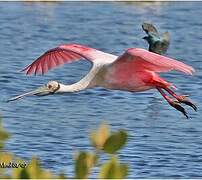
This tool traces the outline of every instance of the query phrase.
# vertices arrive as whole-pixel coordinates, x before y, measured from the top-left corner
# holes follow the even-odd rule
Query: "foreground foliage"
[[[90,177],[95,167],[99,169],[99,173],[97,174],[97,178],[117,178],[121,179],[126,177],[128,173],[128,165],[120,163],[118,158],[117,151],[121,149],[125,144],[127,140],[127,133],[123,130],[115,132],[110,132],[108,125],[102,124],[99,129],[95,130],[90,133],[90,139],[91,143],[95,150],[91,152],[81,151],[76,153],[74,157],[75,157],[75,174],[73,178],[81,179]],[[0,121],[0,178],[25,179],[50,179],[54,178],[63,179],[67,178],[62,172],[58,175],[54,175],[52,172],[41,167],[39,159],[36,157],[32,157],[28,163],[17,157],[11,153],[4,151],[4,145],[7,139],[10,138],[10,134],[4,129]],[[103,163],[102,156],[107,160]]]

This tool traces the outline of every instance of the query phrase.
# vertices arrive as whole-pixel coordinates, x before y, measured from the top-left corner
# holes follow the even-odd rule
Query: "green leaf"
[[[80,152],[77,157],[75,167],[76,179],[87,178],[92,168],[95,164],[97,159],[97,156],[95,154],[84,152]]]
[[[29,174],[30,178],[31,178],[35,179],[40,177],[41,171],[39,160],[35,157],[33,157],[30,161],[27,167],[27,170]]]
[[[106,141],[104,145],[104,146],[103,150],[107,153],[112,154],[114,153],[123,147],[127,140],[127,133],[125,131],[121,130],[118,132],[114,133],[110,136],[109,137]]]
[[[1,164],[3,161],[5,164],[9,164],[13,159],[13,154],[12,154],[9,152],[0,152],[0,160]]]
[[[25,168],[21,170],[20,175],[18,178],[23,179],[30,179],[30,178],[29,174]]]
[[[92,131],[92,133],[90,135],[90,139],[92,144],[97,150],[101,150],[102,149],[104,144],[106,140],[109,136],[110,132],[109,128],[107,124],[103,123],[103,125],[102,123],[98,130],[94,131]]]
[[[68,178],[67,178],[63,172],[61,172],[57,178],[60,179],[70,179]]]
[[[7,133],[4,129],[0,129],[0,140],[3,141],[7,140],[9,137],[10,136],[9,133]]]
[[[1,118],[0,120],[0,148],[1,150],[4,146],[4,141],[6,141],[10,136],[10,134],[3,128]]]
[[[47,179],[54,178],[53,174],[48,170],[42,169],[40,165],[40,161],[35,157],[33,157],[26,168],[27,171],[31,179]]]
[[[104,179],[116,179],[114,178],[121,179],[126,178],[126,177],[128,173],[128,165],[124,164],[120,164],[117,158],[116,157],[112,157],[111,160],[101,166],[101,169],[99,174],[99,178]]]
[[[76,161],[75,167],[76,177],[77,179],[84,178],[86,177],[88,172],[87,165],[85,161],[86,161],[86,153],[83,152],[78,155],[78,159]]]

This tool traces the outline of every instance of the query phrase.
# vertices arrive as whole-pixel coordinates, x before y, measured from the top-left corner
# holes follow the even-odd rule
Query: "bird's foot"
[[[181,95],[183,96],[179,96],[178,100],[179,102],[187,105],[191,107],[196,111],[197,111],[197,107],[194,103],[190,102],[192,101],[187,98],[189,96],[185,95]]]
[[[174,101],[170,101],[169,104],[176,109],[181,112],[182,112],[183,115],[186,116],[187,120],[189,118],[184,108],[181,106],[179,101],[178,101],[172,100]]]

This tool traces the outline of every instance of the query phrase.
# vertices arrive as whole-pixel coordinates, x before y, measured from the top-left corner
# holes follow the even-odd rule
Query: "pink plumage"
[[[69,44],[71,45],[61,45],[57,47],[46,52],[37,59],[31,64],[24,69],[22,70],[26,72],[26,74],[33,74],[31,73],[38,74],[43,74],[47,72],[49,70],[60,65],[62,65],[65,63],[70,63],[78,60],[82,58],[84,58],[92,61],[93,60],[93,56],[90,54],[94,51],[96,51],[95,49],[86,47],[86,46],[79,45],[73,44]]]
[[[74,92],[94,87],[100,86],[109,89],[116,89],[134,92],[145,91],[154,88],[156,88],[166,100],[169,104],[188,117],[184,108],[179,103],[183,103],[190,106],[195,110],[198,108],[189,100],[184,96],[178,96],[170,89],[171,83],[168,83],[157,74],[159,72],[165,72],[173,70],[180,71],[187,74],[192,75],[195,70],[190,66],[171,58],[156,54],[140,48],[133,48],[129,49],[122,55],[118,57],[114,55],[97,50],[86,46],[75,44],[65,44],[57,47],[46,52],[35,61],[23,70],[28,74],[45,74],[47,71],[65,63],[70,63],[82,59],[89,60],[93,65],[89,73],[77,83],[70,85],[66,85],[53,81],[49,82],[45,87],[45,93],[49,92],[53,94],[54,93]],[[25,94],[13,98],[10,100],[16,100],[30,93],[25,93]],[[40,88],[40,93],[38,91],[30,94],[44,94],[44,93]],[[164,91],[165,91],[177,100],[175,100],[167,96]]]
[[[166,72],[171,70],[175,70],[179,71],[192,75],[195,70],[192,67],[185,64],[181,62],[164,56],[154,53],[148,51],[143,49],[137,48],[133,48],[129,49],[113,63],[114,65],[119,64],[128,64],[128,68],[132,68],[136,71],[145,69],[148,70],[156,72]]]
[[[57,47],[46,52],[31,64],[22,70],[29,74],[43,74],[47,72],[47,71],[65,63],[70,63],[78,60],[84,58],[93,62],[94,58],[95,60],[97,55],[99,59],[99,53],[104,53],[95,49],[80,45],[74,44],[68,45],[61,45]],[[128,49],[122,56],[120,56],[113,64],[126,63],[130,63],[128,68],[132,67],[138,70],[144,68],[156,72],[166,72],[171,70],[175,70],[183,72],[187,74],[191,74],[195,71],[192,67],[187,65],[183,63],[170,58],[153,53],[143,49],[137,48]]]

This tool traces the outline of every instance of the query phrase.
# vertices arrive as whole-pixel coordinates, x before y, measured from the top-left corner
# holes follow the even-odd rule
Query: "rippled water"
[[[129,178],[179,178],[202,177],[202,117],[201,113],[202,89],[202,29],[202,6],[201,2],[140,3],[86,2],[70,3],[1,3],[0,4],[0,41],[0,82],[1,106],[0,111],[3,115],[4,125],[13,136],[6,145],[6,149],[27,160],[33,155],[39,156],[44,167],[55,171],[64,170],[70,177],[73,171],[72,155],[77,149],[90,150],[90,144],[88,134],[91,129],[95,129],[103,120],[107,120],[114,130],[123,128],[129,132],[129,140],[126,146],[120,153],[121,161],[129,163],[130,169]],[[141,28],[142,21],[154,22],[162,32],[167,30],[171,33],[172,41],[167,55],[180,59],[196,68],[195,76],[188,76],[178,73],[170,73],[162,75],[178,87],[178,93],[187,94],[197,103],[199,109],[197,113],[193,112],[188,106],[187,110],[191,118],[187,121],[180,113],[171,108],[155,90],[136,94],[118,91],[111,91],[100,88],[92,89],[73,94],[42,97],[30,97],[11,103],[4,102],[10,97],[35,88],[45,83],[49,80],[56,80],[67,84],[75,82],[88,72],[91,65],[83,61],[67,65],[51,71],[44,76],[26,76],[19,71],[45,51],[62,43],[81,43],[101,50],[119,55],[126,49],[130,47],[140,47],[147,48],[146,43],[141,38],[145,35]]]

